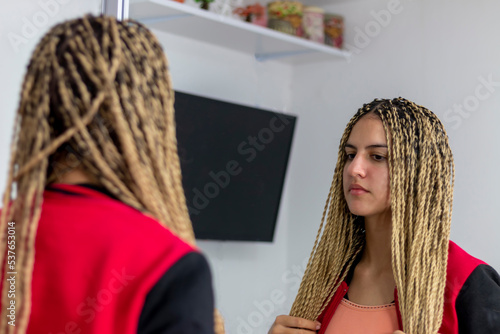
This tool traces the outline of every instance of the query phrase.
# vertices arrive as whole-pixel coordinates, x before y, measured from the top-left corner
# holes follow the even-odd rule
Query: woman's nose
[[[366,176],[366,163],[363,158],[359,155],[356,155],[352,161],[351,162],[349,168],[349,174],[354,177],[361,177],[361,178]]]

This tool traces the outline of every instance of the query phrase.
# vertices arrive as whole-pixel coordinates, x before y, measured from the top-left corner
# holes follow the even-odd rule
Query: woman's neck
[[[391,250],[391,237],[392,231],[391,214],[390,211],[382,214],[375,217],[365,217],[365,238],[366,242],[360,262],[367,268],[374,271],[375,273],[379,272],[392,271],[391,259],[392,255]]]
[[[354,268],[352,279],[349,285],[349,299],[357,304],[366,305],[384,305],[390,303],[394,300],[394,289],[396,285],[392,269],[391,260],[391,213],[374,217],[365,217],[365,234],[366,242],[360,260]]]
[[[98,185],[99,184],[95,179],[91,177],[81,169],[80,168],[76,168],[59,175],[58,177],[55,181],[56,183],[71,184],[94,184]]]

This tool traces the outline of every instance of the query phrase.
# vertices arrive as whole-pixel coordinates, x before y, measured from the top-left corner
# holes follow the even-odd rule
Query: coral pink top
[[[391,334],[398,329],[398,321],[395,303],[377,306],[365,306],[356,304],[344,298],[339,305],[330,322],[326,330],[325,334]]]

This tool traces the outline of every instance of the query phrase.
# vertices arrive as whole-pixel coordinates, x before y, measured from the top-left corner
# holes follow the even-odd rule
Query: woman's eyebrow
[[[387,148],[389,147],[385,144],[374,144],[370,145],[365,147],[366,148]],[[357,149],[357,147],[351,144],[346,144],[345,146],[346,148],[350,148]]]

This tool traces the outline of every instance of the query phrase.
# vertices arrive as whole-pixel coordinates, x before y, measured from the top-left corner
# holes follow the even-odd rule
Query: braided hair
[[[346,143],[354,126],[361,118],[369,113],[377,115],[382,121],[388,145],[388,158],[390,182],[390,200],[392,220],[391,250],[392,254],[392,268],[398,292],[399,305],[404,331],[409,334],[428,333],[437,333],[441,325],[443,315],[449,238],[453,196],[454,170],[453,157],[444,128],[437,116],[427,109],[403,98],[391,99],[377,99],[359,109],[347,125],[340,142],[337,164],[317,235],[299,290],[289,315],[315,320],[321,314],[348,273],[356,257],[360,254],[365,242],[363,219],[352,214],[349,210],[344,196],[342,177],[347,158],[345,152]]]
[[[42,196],[45,187],[55,181],[67,169],[79,168],[122,202],[152,216],[190,244],[195,242],[181,181],[181,173],[177,148],[173,105],[174,97],[166,59],[158,40],[146,27],[132,20],[120,22],[110,16],[87,16],[56,25],[40,41],[33,53],[23,83],[20,102],[15,122],[8,176],[0,222],[1,231],[6,231],[8,222],[15,221],[17,244],[16,264],[19,273],[15,301],[18,310],[16,327],[7,325],[6,307],[1,309],[0,333],[26,333],[31,308],[31,280],[34,262],[34,241],[41,212]],[[6,275],[7,246],[6,236],[0,240],[0,259]],[[8,305],[8,286],[4,284],[2,290],[2,305]],[[217,333],[224,333],[220,317],[216,316]]]

